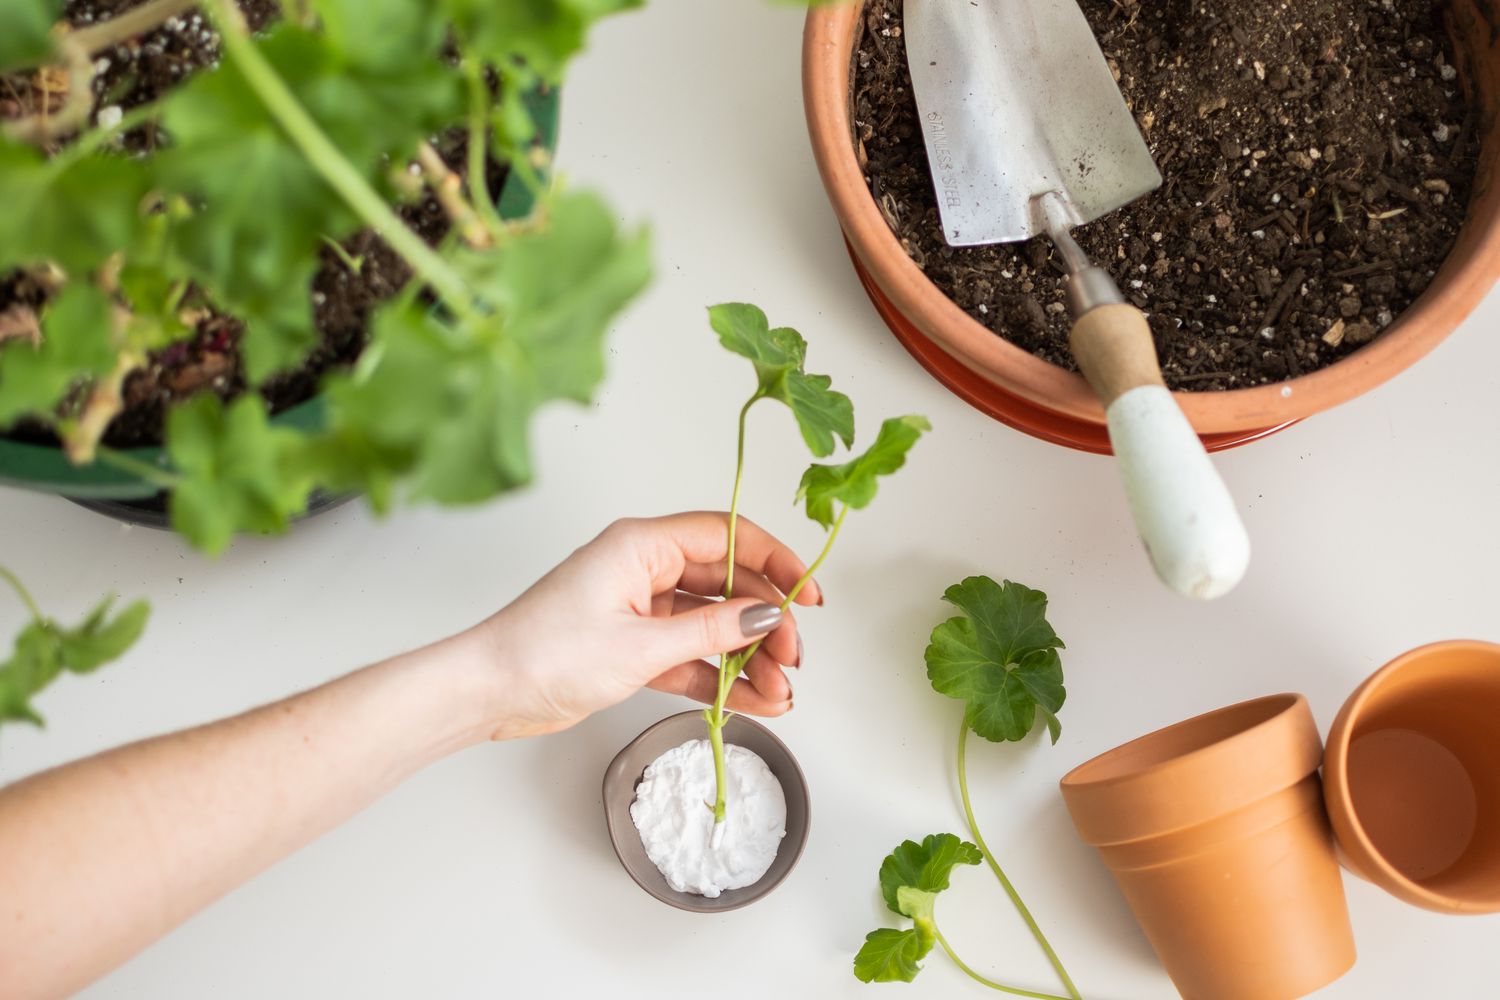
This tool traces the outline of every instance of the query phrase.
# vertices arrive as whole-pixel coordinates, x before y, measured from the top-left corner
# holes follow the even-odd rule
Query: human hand
[[[777,607],[807,568],[788,547],[745,518],[738,519],[733,600],[719,601],[725,583],[728,514],[702,512],[617,522],[572,555],[519,598],[468,634],[483,643],[497,685],[491,735],[492,740],[560,731],[646,687],[711,703],[717,691],[717,667],[703,658],[745,647],[764,635],[765,640],[731,690],[727,707],[750,714],[776,717],[792,708],[792,688],[781,667],[802,665],[802,650],[793,615]],[[822,592],[813,580],[797,595],[797,605],[822,604]]]

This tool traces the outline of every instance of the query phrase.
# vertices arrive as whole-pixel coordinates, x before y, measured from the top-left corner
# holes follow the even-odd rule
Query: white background
[[[649,899],[620,870],[606,839],[597,786],[608,760],[642,728],[684,704],[650,693],[547,741],[477,748],[430,769],[348,825],[246,886],[86,993],[91,998],[416,997],[985,995],[936,954],[914,986],[860,986],[849,964],[866,931],[890,922],[875,892],[878,862],[901,839],[962,827],[951,768],[959,707],[928,689],[920,656],[946,585],[977,571],[1047,590],[1070,687],[1059,745],[973,746],[973,784],[983,829],[1090,999],[1143,1000],[1174,995],[1101,864],[1074,836],[1055,785],[1066,769],[1129,738],[1200,711],[1282,689],[1306,692],[1324,728],[1358,681],[1400,651],[1440,637],[1500,637],[1500,340],[1500,295],[1428,359],[1387,387],[1273,438],[1219,457],[1257,546],[1249,578],[1232,597],[1209,607],[1186,604],[1156,585],[1133,536],[1111,463],[1025,438],[970,409],[931,380],[886,332],[855,282],[807,149],[799,91],[800,14],[752,1],[661,0],[602,29],[566,91],[563,162],[574,183],[606,190],[626,218],[653,222],[659,279],[613,336],[610,380],[596,407],[549,410],[538,427],[539,486],[472,512],[405,510],[381,524],[353,505],[276,540],[243,540],[222,560],[207,563],[169,535],[120,527],[59,500],[9,491],[0,494],[0,551],[55,616],[71,619],[107,589],[154,601],[152,627],[129,659],[91,679],[66,678],[40,701],[46,733],[8,726],[0,740],[0,781],[136,738],[240,711],[467,625],[503,603],[615,516],[725,505],[732,475],[733,415],[751,385],[744,364],[719,350],[701,311],[715,301],[749,299],[809,336],[812,365],[855,398],[866,440],[882,416],[925,412],[937,428],[871,509],[852,518],[824,579],[828,607],[803,615],[808,665],[796,678],[797,711],[773,726],[798,754],[811,782],[815,818],[809,849],[788,883],[755,907],[715,918],[681,913]],[[1326,998],[1493,996],[1500,971],[1500,918],[1443,918],[1347,879],[1361,960]],[[995,978],[1053,991],[1049,970],[988,873],[973,868],[939,904],[940,922],[961,956]],[[767,407],[753,418],[747,511],[809,554],[822,536],[789,503],[805,455],[787,416]],[[3,635],[21,623],[17,607],[0,604]]]

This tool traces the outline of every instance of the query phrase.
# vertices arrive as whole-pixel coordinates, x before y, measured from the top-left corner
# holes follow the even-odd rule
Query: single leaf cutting
[[[937,692],[966,702],[965,721],[974,732],[991,741],[1019,741],[1031,732],[1041,715],[1055,744],[1061,732],[1057,715],[1066,697],[1060,658],[1056,651],[1065,646],[1045,618],[1047,595],[1010,581],[999,584],[989,577],[975,576],[947,589],[943,598],[965,613],[935,627],[925,654],[929,679]]]
[[[1060,727],[1055,714],[1065,699],[1059,650],[1064,645],[1046,618],[1047,595],[1012,582],[997,584],[990,577],[972,576],[948,588],[943,597],[965,613],[934,627],[925,656],[931,683],[938,692],[966,701],[957,747],[956,766],[960,802],[973,844],[948,833],[930,836],[920,843],[904,841],[882,863],[879,878],[882,896],[891,911],[914,920],[910,930],[880,930],[869,935],[855,959],[854,975],[864,982],[911,981],[920,969],[918,962],[938,943],[960,970],[979,984],[998,991],[1045,1000],[1083,1000],[1067,970],[980,833],[970,798],[966,767],[967,745],[971,729],[993,741],[1018,740],[1033,730],[1038,715],[1046,721],[1055,744]],[[982,975],[960,959],[938,929],[935,913],[937,895],[946,889],[955,866],[986,862],[1066,988],[1066,997],[999,983]]]

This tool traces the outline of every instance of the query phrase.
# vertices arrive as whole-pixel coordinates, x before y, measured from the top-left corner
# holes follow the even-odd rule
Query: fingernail
[[[747,637],[759,636],[774,630],[782,622],[783,614],[779,607],[769,604],[757,604],[747,608],[741,613],[740,626],[742,634]]]
[[[797,667],[801,668],[803,664],[805,653],[805,648],[800,632],[797,637]]]

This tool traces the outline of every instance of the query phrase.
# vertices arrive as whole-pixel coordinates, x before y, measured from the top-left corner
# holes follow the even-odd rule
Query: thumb
[[[660,669],[742,648],[777,628],[785,618],[779,607],[751,598],[735,598],[666,617],[652,619],[644,651],[654,667]]]

